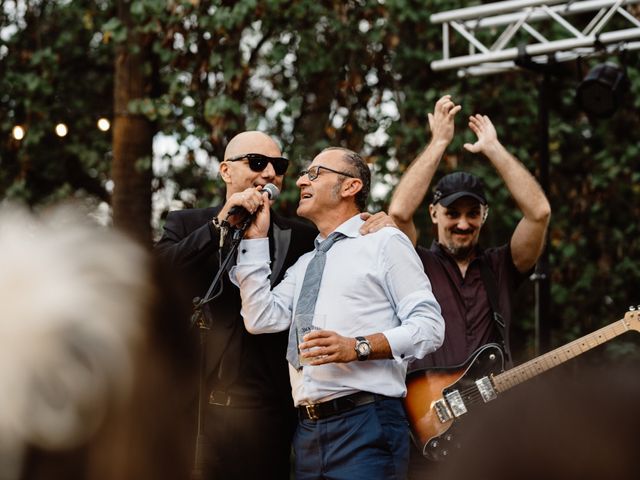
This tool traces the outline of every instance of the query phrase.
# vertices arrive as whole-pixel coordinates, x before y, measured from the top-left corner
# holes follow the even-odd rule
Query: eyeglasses
[[[268,163],[271,163],[277,176],[285,175],[289,164],[289,160],[283,157],[270,157],[262,154],[254,153],[249,153],[226,159],[226,161],[233,162],[248,159],[249,168],[255,172],[262,172],[267,167]]]
[[[318,178],[319,173],[320,169],[322,169],[341,175],[352,178],[356,178],[356,176],[348,173],[332,169],[324,166],[317,165],[310,167],[306,170],[301,171],[299,177],[307,175],[309,180],[313,181]]]

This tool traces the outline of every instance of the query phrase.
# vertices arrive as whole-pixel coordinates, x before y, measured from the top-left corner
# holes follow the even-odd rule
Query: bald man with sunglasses
[[[210,304],[214,319],[205,347],[207,404],[204,429],[208,442],[205,463],[206,478],[227,480],[259,478],[280,480],[289,478],[290,444],[298,420],[293,406],[286,358],[287,332],[251,336],[246,330],[240,314],[241,302],[238,288],[223,275],[223,293]],[[226,202],[216,207],[170,212],[165,223],[163,236],[156,246],[157,253],[173,268],[180,271],[194,296],[203,296],[218,271],[221,233],[228,225],[235,226],[244,219],[242,214],[229,214],[235,206],[254,214],[266,202],[261,191],[270,182],[280,189],[289,163],[274,140],[261,132],[249,131],[238,134],[229,142],[220,166],[220,175],[226,186]],[[317,230],[302,221],[284,218],[271,210],[271,221],[268,234],[272,271],[270,282],[273,287],[279,283],[287,269],[303,254],[313,249]],[[385,214],[377,214],[363,226],[363,230],[375,230],[392,222]]]

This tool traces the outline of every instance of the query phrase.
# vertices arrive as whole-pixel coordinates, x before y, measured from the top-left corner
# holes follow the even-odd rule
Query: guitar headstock
[[[632,306],[629,310],[625,315],[623,320],[628,328],[635,330],[640,332],[640,306],[636,307]]]

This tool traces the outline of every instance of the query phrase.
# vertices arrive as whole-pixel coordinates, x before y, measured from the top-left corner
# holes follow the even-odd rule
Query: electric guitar
[[[640,331],[640,310],[630,309],[622,319],[587,335],[514,368],[504,371],[504,356],[501,348],[496,344],[488,344],[479,349],[463,364],[453,367],[428,369],[411,372],[407,378],[407,393],[404,404],[411,428],[412,440],[427,459],[435,461],[443,460],[460,446],[456,433],[456,426],[465,415],[493,400],[501,393],[573,358],[630,330]]]

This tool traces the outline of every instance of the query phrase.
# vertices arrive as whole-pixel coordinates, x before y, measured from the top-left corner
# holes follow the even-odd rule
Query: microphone
[[[270,200],[275,200],[279,196],[280,192],[278,188],[272,183],[269,183],[263,186],[262,192],[267,192],[268,196]],[[229,216],[238,215],[242,215],[243,219],[251,215],[249,213],[243,206],[236,205],[229,210],[228,214]]]

